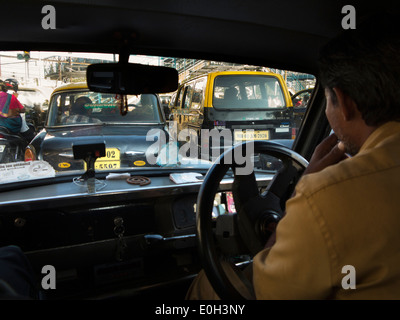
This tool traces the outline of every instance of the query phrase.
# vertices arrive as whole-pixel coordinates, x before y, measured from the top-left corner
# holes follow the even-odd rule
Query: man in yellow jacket
[[[253,260],[253,283],[256,299],[400,299],[400,140],[400,32],[395,20],[377,16],[373,21],[344,33],[333,40],[322,49],[319,62],[321,83],[325,89],[326,101],[326,116],[334,132],[317,147],[303,176],[297,184],[294,196],[286,202],[286,214],[277,226],[275,243],[258,253]],[[190,288],[188,298],[217,298],[203,272]]]

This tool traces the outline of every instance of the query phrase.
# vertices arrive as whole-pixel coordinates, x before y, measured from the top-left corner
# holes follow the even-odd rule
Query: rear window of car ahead
[[[213,102],[213,106],[217,109],[240,110],[254,110],[286,107],[286,104],[281,85],[277,77],[257,75],[222,75],[216,77],[214,81]]]

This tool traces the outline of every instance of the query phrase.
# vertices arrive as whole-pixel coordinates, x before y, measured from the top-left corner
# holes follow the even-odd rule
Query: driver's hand
[[[324,139],[315,149],[308,166],[303,174],[306,174],[318,172],[331,165],[338,163],[343,160],[347,158],[345,151],[346,151],[343,142],[338,142],[338,138],[335,134],[331,134],[331,135]]]
[[[334,164],[338,163],[343,160],[347,158],[345,151],[345,147],[342,142],[338,142],[338,137],[334,134],[332,134],[326,138],[316,147],[308,165],[303,175],[318,172],[327,167]],[[276,234],[274,231],[268,240],[265,246],[265,248],[271,247],[275,242],[276,240]],[[286,215],[284,211],[283,216]],[[291,195],[294,196],[295,192]]]

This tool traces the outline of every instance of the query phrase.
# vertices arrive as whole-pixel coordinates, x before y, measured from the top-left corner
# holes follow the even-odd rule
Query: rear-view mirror
[[[87,84],[89,89],[95,92],[113,93],[120,94],[130,94],[161,93],[166,93],[175,91],[178,87],[178,73],[176,69],[167,67],[146,65],[127,63],[110,63],[108,64],[93,64],[88,66],[87,71]]]

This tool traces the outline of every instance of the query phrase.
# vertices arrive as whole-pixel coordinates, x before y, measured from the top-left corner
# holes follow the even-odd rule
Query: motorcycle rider
[[[21,114],[25,113],[25,109],[18,99],[18,83],[14,80],[8,79],[4,81],[0,80],[0,126],[7,128],[10,133],[15,134],[19,133],[28,141],[32,140],[34,136],[34,132],[27,125],[24,118]],[[7,90],[14,90],[13,94],[9,94]]]
[[[21,113],[25,112],[24,106],[20,103],[15,94],[9,94],[7,91],[11,89],[15,91],[15,83],[14,85],[8,81],[0,81],[0,126],[6,127],[11,133],[17,134],[21,131],[22,121],[20,114]]]

